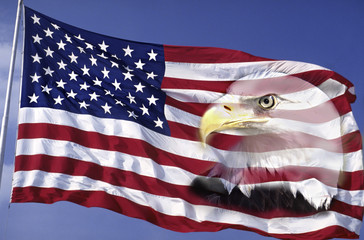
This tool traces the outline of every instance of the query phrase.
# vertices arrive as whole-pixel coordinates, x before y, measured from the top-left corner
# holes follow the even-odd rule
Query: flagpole
[[[13,40],[12,51],[11,55],[9,73],[8,78],[7,89],[6,93],[4,111],[2,121],[0,139],[0,189],[1,187],[1,181],[3,169],[5,152],[6,139],[8,123],[9,115],[10,103],[12,87],[13,80],[13,76],[15,64],[17,44],[21,13],[23,2],[23,0],[19,0],[18,2],[14,33]]]

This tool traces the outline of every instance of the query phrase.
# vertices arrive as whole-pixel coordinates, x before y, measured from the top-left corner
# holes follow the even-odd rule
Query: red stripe
[[[254,80],[236,81],[204,81],[170,78],[165,77],[162,83],[162,89],[190,89],[210,91],[221,93],[225,93],[229,91],[229,87],[233,84],[234,88],[241,89],[242,92],[230,92],[233,94],[241,94],[245,96],[263,96],[270,93],[283,94],[305,90],[311,87],[309,84],[302,84],[301,78],[317,87],[332,77],[338,76],[334,72],[325,70],[316,70],[307,72],[295,74],[291,76],[276,78],[258,79]],[[335,106],[340,116],[351,111],[350,101],[351,102],[355,100],[355,96],[346,91],[346,93],[331,100],[332,104]],[[352,84],[343,78],[338,77],[336,80],[344,84],[348,87],[352,87]],[[294,81],[295,77],[299,78],[299,81]],[[317,116],[325,115],[321,113]],[[198,114],[197,115],[202,116],[202,114]]]
[[[330,140],[323,139],[315,136],[300,132],[278,133],[264,134],[248,136],[236,136],[219,133],[214,133],[210,134],[207,142],[212,146],[224,150],[229,150],[238,147],[240,151],[253,152],[264,152],[300,148],[321,148],[331,152],[344,153],[354,152],[360,150],[362,146],[360,131],[356,131],[345,135],[341,138]],[[87,132],[73,127],[49,124],[38,123],[34,124],[19,124],[18,139],[27,138],[47,138],[57,140],[71,141],[90,148],[100,149],[123,152],[133,155],[144,157],[149,157],[156,160],[162,156],[164,164],[168,165],[176,159],[180,159],[180,156],[161,150],[142,140],[106,135],[95,132]]]
[[[362,170],[357,170],[359,171],[351,172],[341,172],[340,179],[338,185],[338,187],[346,190],[364,190],[364,171]]]
[[[164,45],[165,61],[177,62],[196,63],[221,63],[244,62],[267,61],[275,61],[271,59],[254,56],[250,54],[240,51],[220,48],[206,47],[173,46],[169,45]],[[316,86],[321,84],[326,80],[331,78],[336,80],[345,85],[348,89],[354,85],[345,78],[339,74],[335,72],[328,70],[314,70],[301,73],[291,74],[291,76],[295,76],[305,80]],[[346,90],[345,95],[347,99],[350,103],[355,102],[356,96],[347,91]]]
[[[215,206],[226,209],[229,209],[267,219],[279,217],[298,217],[309,216],[313,213],[300,213],[283,209],[277,209],[263,212],[245,209],[240,207],[234,206],[217,205],[195,194],[191,191],[189,186],[174,185],[155,178],[139,175],[133,172],[107,167],[103,167],[94,163],[91,163],[69,158],[43,155],[23,156],[17,156],[16,161],[15,171],[25,171],[38,170],[55,173],[61,173],[73,176],[83,176],[109,183],[115,186],[120,186],[147,192],[151,194],[174,198],[180,198],[194,205],[202,205]],[[362,213],[363,208],[352,206],[352,212],[345,213],[350,216],[356,217]],[[336,205],[343,205],[339,201]]]
[[[234,150],[232,149],[248,152],[265,152],[282,150],[286,149],[307,148],[318,148],[337,153],[348,153],[357,151],[361,149],[362,145],[361,140],[362,140],[359,130],[351,133],[347,134],[340,138],[328,140],[308,134],[300,132],[276,133],[271,133],[248,136],[237,136],[218,133],[213,133],[208,136],[207,143],[216,148],[226,150]]]
[[[173,78],[164,77],[162,85],[162,89],[189,89],[209,91],[224,93],[228,92],[228,93],[236,95],[251,96],[265,96],[263,95],[274,93],[278,95],[281,94],[288,94],[305,90],[315,87],[308,82],[292,76],[282,76],[280,77],[259,79],[238,81],[211,81],[193,80]]]
[[[332,99],[319,105],[307,109],[293,110],[284,110],[276,109],[269,112],[268,115],[273,118],[279,118],[293,120],[310,123],[324,123],[333,120],[350,112],[351,112],[351,107],[346,98],[344,94],[340,96]],[[214,104],[198,103],[189,103],[179,101],[171,97],[167,96],[166,104],[180,109],[184,111],[198,116],[202,116]],[[233,103],[227,103],[225,104],[236,105]]]
[[[210,174],[210,176],[223,178],[235,184],[251,184],[271,182],[278,181],[285,181],[298,182],[303,180],[312,179],[316,179],[325,184],[332,187],[336,187],[339,179],[340,170],[333,170],[321,168],[309,167],[299,166],[301,167],[293,166],[288,166],[280,168],[248,167],[250,168],[229,168],[221,164],[217,164],[213,169]],[[347,187],[352,188],[349,184]]]
[[[86,176],[97,180],[101,180],[117,186],[124,186],[149,192],[158,195],[174,197],[178,196],[179,194],[170,195],[165,192],[159,192],[163,189],[170,189],[167,193],[171,193],[178,188],[180,192],[188,192],[185,186],[175,186],[175,189],[168,184],[155,178],[144,176],[140,176],[136,173],[111,167],[100,166],[98,164],[70,158],[53,156],[39,154],[37,155],[20,155],[16,157],[15,167],[15,171],[21,171],[40,170],[48,172],[64,173],[69,175],[80,176]],[[261,167],[253,167],[242,169],[230,169],[234,173],[241,173],[244,178],[244,182],[239,182],[235,184],[250,184],[277,181],[290,181],[295,182],[314,178],[329,186],[336,187],[338,183],[340,188],[348,190],[364,190],[364,180],[363,171],[357,171],[352,173],[348,172],[341,173],[339,184],[338,179],[339,172],[327,169],[312,167],[304,167],[289,166],[285,167],[272,169]],[[206,164],[203,171],[201,168],[202,175],[211,175],[221,177],[223,172],[227,172],[227,168],[220,165],[215,165],[211,173],[212,164]],[[145,182],[154,183],[149,185],[139,184]],[[141,177],[139,182],[134,180]],[[124,159],[118,159],[121,163]],[[187,194],[181,194],[186,198]],[[131,180],[126,181],[127,178]]]
[[[312,70],[310,71],[302,72],[294,74],[291,74],[291,75],[309,82],[313,85],[316,86],[318,86],[323,83],[327,80],[329,79],[333,79],[337,80],[333,77],[335,76],[333,71],[329,70]]]
[[[343,104],[339,110],[333,105],[337,102],[336,98],[334,101],[325,102],[317,106],[306,109],[298,110],[281,110],[277,109],[273,110],[268,115],[273,118],[279,118],[292,120],[309,123],[323,123],[339,118],[340,116],[350,112],[350,105]],[[349,106],[349,108],[345,108],[344,106]]]
[[[291,76],[294,76],[309,82],[315,86],[318,86],[323,83],[327,80],[329,79],[333,79],[341,83],[347,87],[346,91],[344,95],[347,101],[351,103],[355,102],[356,96],[352,94],[347,90],[352,87],[353,87],[353,84],[345,78],[343,77],[339,74],[333,71],[329,70],[313,70],[311,71],[303,72],[295,74],[291,74]]]
[[[137,204],[127,199],[110,195],[104,192],[88,191],[68,191],[52,188],[43,189],[43,188],[32,187],[20,188],[13,188],[12,203],[23,202],[28,202],[53,203],[59,201],[69,201],[87,207],[99,207],[108,209],[128,216],[145,220],[164,228],[179,232],[217,231],[229,228],[252,231],[256,232],[262,235],[285,239],[318,239],[338,237],[347,238],[358,238],[358,235],[343,227],[337,226],[332,226],[315,231],[299,234],[270,234],[260,230],[240,225],[218,223],[206,221],[198,222],[182,216],[172,216],[163,214],[148,207]]]
[[[199,63],[223,63],[242,62],[265,61],[269,61],[270,59],[259,57],[254,56],[250,54],[235,50],[226,49],[222,48],[208,47],[200,47],[178,46],[164,45],[164,53],[165,61],[176,62]]]
[[[200,141],[201,139],[199,135],[199,129],[194,127],[176,122],[170,121],[168,121],[168,124],[170,128],[171,136],[171,137],[184,139],[194,141]]]
[[[340,116],[344,115],[352,111],[350,104],[347,100],[345,95],[341,95],[335,98],[331,99],[332,104],[333,103],[337,110]]]
[[[279,118],[293,120],[310,123],[323,123],[327,122],[351,112],[351,107],[349,103],[345,101],[345,97],[346,96],[342,95],[329,101],[308,109],[294,110],[282,110],[276,109],[270,112],[269,116],[273,118]],[[204,114],[213,104],[189,103],[185,103],[177,100],[168,96],[167,96],[166,100],[166,104],[173,107],[178,108],[186,112],[202,117]],[[335,105],[340,106],[339,108],[334,108]]]
[[[167,95],[165,103],[170,106],[177,108],[186,112],[189,113],[199,116],[203,116],[207,109],[211,107],[211,104],[209,103],[202,103],[184,102],[180,101],[173,98]]]
[[[333,199],[332,203],[330,206],[330,210],[333,211],[344,214],[345,215],[350,216],[357,219],[361,221],[363,220],[364,212],[364,207],[347,204],[347,203],[339,201],[340,200]]]
[[[163,91],[163,89],[176,89],[181,90],[185,89],[200,90],[216,92],[222,93],[226,93],[229,86],[235,81],[208,81],[190,80],[174,78],[164,77],[161,87]]]
[[[83,131],[72,127],[48,124],[20,124],[18,130],[18,139],[46,138],[50,139],[70,141],[90,148],[101,149],[120,152],[136,156],[145,157],[149,158],[162,165],[179,167],[196,174],[201,174],[211,168],[214,163],[196,159],[181,156],[159,149],[144,141],[136,139],[104,135],[99,133]]]

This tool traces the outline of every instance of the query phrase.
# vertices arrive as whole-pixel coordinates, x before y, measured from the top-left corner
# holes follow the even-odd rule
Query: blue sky
[[[364,83],[362,71],[364,64],[364,2],[360,0],[307,0],[303,1],[293,0],[228,0],[224,1],[212,0],[176,0],[164,1],[160,0],[86,1],[69,1],[24,0],[26,5],[40,12],[67,23],[95,32],[131,40],[163,44],[220,47],[240,50],[258,56],[276,59],[293,60],[314,63],[334,70],[354,83],[358,101],[352,106],[360,131],[364,132]],[[107,210],[95,208],[89,209],[71,203],[63,202],[51,205],[41,204],[12,204],[8,210],[12,166],[14,157],[18,95],[20,72],[20,54],[17,55],[15,74],[4,170],[0,196],[0,240],[5,239],[17,240],[22,239],[89,239],[176,239],[203,240],[232,239],[270,239],[254,233],[234,230],[226,230],[216,233],[194,233],[182,234],[163,229],[143,221],[126,217]],[[0,5],[0,78],[1,83],[0,94],[0,111],[2,115],[16,10],[16,0],[1,0]],[[363,229],[361,238],[364,239]]]

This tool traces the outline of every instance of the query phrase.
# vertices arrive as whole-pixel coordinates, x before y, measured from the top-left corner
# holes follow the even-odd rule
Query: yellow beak
[[[266,117],[261,117],[255,116],[253,111],[244,109],[237,104],[219,104],[212,107],[205,112],[201,120],[200,125],[200,135],[202,143],[205,144],[207,137],[210,133],[224,130],[229,129],[246,128],[248,123],[266,122],[269,119]]]

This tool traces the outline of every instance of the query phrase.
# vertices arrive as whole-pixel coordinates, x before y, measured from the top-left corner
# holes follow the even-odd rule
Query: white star
[[[83,75],[86,75],[90,76],[89,71],[90,69],[85,66],[87,65],[84,65],[84,67],[80,69],[83,71]]]
[[[107,47],[108,49],[109,45],[106,45],[104,41],[100,44],[97,44],[100,46],[101,50],[105,51],[106,53],[107,51]]]
[[[36,36],[32,36],[34,40],[33,43],[37,43],[36,42],[40,44],[40,41],[44,38],[40,38],[38,35],[38,33]]]
[[[46,37],[48,37],[53,38],[52,34],[55,32],[53,32],[48,28],[46,29],[48,30],[42,30],[46,33]]]
[[[27,96],[30,98],[30,102],[28,103],[32,103],[33,102],[37,103],[37,98],[38,100],[39,96],[36,96],[34,92],[32,96]]]
[[[131,67],[127,66],[124,66],[123,64],[123,68],[129,72],[135,71],[129,68]]]
[[[143,111],[142,115],[146,114],[149,115],[149,111],[148,108],[145,107],[143,103],[142,105],[143,106],[139,108]]]
[[[48,85],[44,85],[46,86],[41,86],[42,88],[42,92],[47,92],[45,93],[50,94],[50,92],[52,89],[53,88],[49,88]]]
[[[155,127],[159,127],[163,129],[163,125],[162,127],[163,121],[162,122],[159,118],[159,116],[156,121],[154,119],[155,125],[156,123]]]
[[[130,102],[130,104],[134,102],[136,105],[135,97],[133,97],[130,93],[129,91],[128,96],[125,97],[128,98]]]
[[[115,53],[114,55],[111,56],[117,60],[120,60],[120,57],[119,59]]]
[[[120,85],[122,83],[117,82],[116,78],[114,81],[115,82],[111,84],[115,87],[115,92],[117,90],[121,90]]]
[[[119,100],[115,99],[117,105],[125,106],[125,104],[124,104]]]
[[[159,98],[155,98],[153,94],[150,98],[147,98],[149,102],[149,106],[152,104],[156,105],[156,101],[160,99]]]
[[[112,61],[110,61],[112,65],[110,66],[113,67],[119,68],[119,67],[118,63],[116,63]]]
[[[43,68],[45,72],[45,75],[50,75],[52,78],[52,75],[54,71],[49,68],[51,67],[46,68],[48,69],[44,68]]]
[[[74,92],[73,92],[72,88],[71,91],[66,93],[68,98],[70,98],[70,97],[74,99],[76,98],[74,97],[78,94]]]
[[[84,49],[80,46],[76,47],[79,49],[80,53],[86,53]]]
[[[62,100],[63,102],[64,98],[61,98],[59,94],[57,98],[54,98],[55,102],[55,105],[58,104],[62,105]]]
[[[129,117],[133,117],[135,120],[138,116],[133,112],[135,111],[131,111],[127,110],[127,111],[129,114],[128,118]]]
[[[58,47],[58,50],[63,49],[61,50],[65,50],[65,48],[64,47],[68,44],[64,43],[61,39],[59,43],[57,43]]]
[[[152,73],[146,73],[147,75],[147,79],[152,78],[154,81],[154,77],[155,77],[159,76],[153,73],[155,72],[150,72]]]
[[[138,62],[134,62],[136,66],[136,68],[140,68],[139,69],[143,70],[143,66],[146,64],[140,61],[142,60],[140,58]]]
[[[125,73],[121,73],[124,75],[124,80],[128,79],[132,81],[132,77],[135,76],[129,72]]]
[[[39,81],[38,81],[41,76],[37,76],[37,73],[36,73],[32,76],[31,74],[30,76],[32,79],[32,84],[34,82],[38,82],[39,84]]]
[[[86,49],[90,49],[93,50],[93,45],[89,43],[86,42],[85,45],[86,43]]]
[[[40,25],[40,21],[39,23],[40,18],[38,18],[35,14],[31,17],[33,20],[33,24],[37,24],[36,23],[39,25]]]
[[[91,85],[87,85],[85,81],[83,84],[80,84],[80,90],[86,90],[87,91],[90,86]]]
[[[104,110],[106,115],[106,113],[107,113],[111,114],[110,109],[113,107],[107,105],[109,104],[105,103],[105,105],[101,106]]]
[[[41,57],[36,53],[34,56],[30,56],[33,58],[33,63],[36,62],[40,63],[40,60],[43,58]]]
[[[52,51],[49,47],[46,49],[43,50],[46,52],[46,57],[49,56],[52,58],[53,58],[53,55],[54,51]]]
[[[80,34],[78,36],[74,36],[75,38],[80,40],[82,41],[86,40],[82,38]]]
[[[66,34],[65,35],[66,41],[70,43],[72,43],[71,37]]]
[[[110,71],[106,70],[105,66],[103,71],[101,71],[103,74],[104,75],[103,78],[109,78],[109,76],[108,75]]]
[[[51,23],[51,24],[54,28],[55,30],[59,30],[60,28],[57,24]]]
[[[109,95],[113,97],[115,95],[113,94],[112,94],[110,90],[104,89],[105,93],[105,95]]]
[[[64,82],[62,79],[60,81],[56,81],[57,85],[57,87],[63,88],[64,90],[64,85],[68,83]]]
[[[146,53],[149,55],[149,61],[152,60],[156,61],[156,59],[157,53],[154,53],[154,51],[152,48],[150,53]]]
[[[86,108],[90,105],[85,103],[87,102],[84,101],[83,102],[79,102],[80,106],[80,110],[82,108],[88,109]]]
[[[62,62],[64,61],[62,59],[61,61],[56,63],[59,65],[59,69],[62,69],[67,70],[64,68],[68,65]]]
[[[104,52],[100,54],[97,54],[97,56],[102,57],[104,59],[108,59],[108,57],[104,55]]]
[[[136,92],[140,92],[139,91],[143,93],[143,88],[145,88],[145,86],[143,86],[139,81],[139,84],[138,85],[134,85],[135,88],[136,86]]]
[[[129,48],[131,47],[128,45],[127,48],[123,48],[124,52],[125,52],[124,56],[128,56],[132,57],[131,53],[135,50]]]
[[[95,91],[93,94],[89,94],[90,98],[91,96],[90,101],[94,100],[98,101],[98,99],[97,98],[101,96],[99,95],[97,95]]]
[[[68,55],[71,60],[71,64],[73,62],[77,63],[77,60],[78,56],[74,55],[73,51],[71,54],[72,55]]]
[[[76,77],[79,75],[73,72],[75,71],[72,71],[72,73],[68,74],[70,77],[70,81],[73,80],[77,81]]]
[[[92,67],[94,65],[98,66],[97,65],[97,59],[92,56],[94,55],[91,55],[91,58],[89,58],[91,62]]]
[[[96,77],[96,78],[94,81],[93,79],[94,85],[97,85],[101,87],[101,83],[103,82]]]

